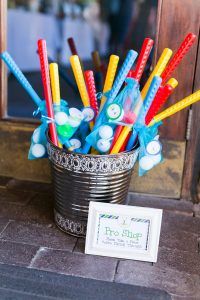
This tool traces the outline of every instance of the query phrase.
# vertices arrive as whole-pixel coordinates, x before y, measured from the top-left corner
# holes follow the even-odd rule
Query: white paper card
[[[85,253],[90,254],[107,256],[139,260],[155,262],[157,261],[157,256],[159,240],[162,215],[162,210],[149,208],[137,207],[122,205],[93,202],[90,202],[87,229]]]

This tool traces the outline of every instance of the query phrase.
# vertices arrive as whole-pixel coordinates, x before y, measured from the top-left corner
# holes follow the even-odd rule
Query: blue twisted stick
[[[114,82],[113,86],[106,101],[106,105],[107,105],[111,104],[117,95],[131,68],[133,64],[136,59],[138,54],[137,52],[133,50],[129,50],[127,55],[122,66],[121,67]]]
[[[134,63],[136,59],[138,54],[137,52],[133,50],[129,50],[127,55],[119,71],[115,80],[112,88],[109,94],[105,104],[107,106],[111,104],[113,102],[119,91],[126,78],[129,71]],[[101,124],[101,118],[103,113],[104,115],[104,109],[102,109],[96,120],[93,130],[93,131],[97,129]],[[86,142],[83,148],[82,153],[87,154],[89,151],[91,146]]]
[[[6,50],[5,52],[1,53],[1,57],[2,59],[6,64],[10,71],[11,71],[22,86],[27,92],[38,107],[39,107],[42,101],[41,99],[27,80],[22,72],[16,64],[10,55]]]
[[[158,90],[160,86],[162,81],[161,77],[157,76],[154,76],[146,96],[143,103],[143,106],[137,119],[136,123],[139,124],[144,125],[146,115],[153,101]],[[133,129],[132,133],[127,144],[126,149],[128,151],[130,151],[133,147],[136,141],[137,137],[137,131]]]
[[[152,103],[159,88],[161,84],[162,80],[162,78],[158,76],[154,76],[151,84],[148,91],[143,103],[143,106],[141,110],[141,114],[139,114],[137,121],[138,124],[144,124],[145,120],[145,117]]]

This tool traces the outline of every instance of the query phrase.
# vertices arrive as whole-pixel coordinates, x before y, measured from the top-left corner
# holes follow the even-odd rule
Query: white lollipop
[[[89,122],[93,120],[95,116],[95,111],[90,107],[85,107],[82,111],[83,117],[84,115],[84,120],[87,122]]]
[[[68,117],[66,113],[64,112],[57,112],[55,115],[55,121],[57,125],[63,125],[67,123],[68,119]]]
[[[99,151],[105,153],[105,152],[109,151],[111,144],[108,140],[103,139],[99,139],[97,143],[97,147]]]
[[[149,142],[146,147],[146,150],[148,154],[152,155],[156,155],[160,153],[162,149],[162,146],[160,142],[156,140],[152,140],[154,141]]]
[[[69,111],[69,115],[74,119],[81,121],[83,118],[84,117],[81,111],[76,108],[70,108]]]
[[[106,113],[109,119],[114,120],[121,118],[122,113],[123,115],[123,110],[121,106],[119,104],[115,103],[111,104],[107,107]]]
[[[81,122],[82,121],[74,118],[70,117],[68,119],[68,124],[69,124],[73,127],[78,127],[80,124]]]
[[[111,126],[107,125],[102,125],[101,127],[100,125],[99,132],[99,136],[103,139],[110,139],[113,135],[113,130]]]
[[[33,145],[32,150],[32,155],[37,158],[43,157],[46,151],[44,146],[41,144],[35,143],[37,144]]]
[[[124,110],[122,109],[120,116],[116,119],[114,120],[117,122],[119,122],[123,120],[124,114]]]
[[[153,160],[154,165],[155,165],[161,162],[162,159],[161,154],[157,154],[159,155],[151,155],[151,159]]]
[[[143,156],[139,161],[139,165],[142,169],[147,171],[151,169],[154,165],[153,161],[150,156]]]
[[[35,143],[39,143],[40,139],[40,128],[37,128],[34,132],[32,137],[32,141]]]
[[[71,144],[73,148],[73,149],[77,149],[81,148],[81,143],[79,139],[72,138],[74,139],[70,139],[69,141]]]

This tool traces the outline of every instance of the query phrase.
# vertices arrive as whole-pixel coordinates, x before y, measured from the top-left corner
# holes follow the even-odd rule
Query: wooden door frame
[[[184,166],[182,182],[181,199],[192,200],[195,202],[199,201],[197,189],[199,180],[200,172],[200,158],[198,158],[198,153],[200,153],[200,125],[200,103],[190,106],[190,112],[191,116],[189,126],[189,135],[186,141],[186,146]],[[165,0],[158,0],[158,7],[156,39],[155,47],[154,64],[157,61],[159,54],[163,48],[159,50],[159,37],[166,36],[165,29],[166,25],[161,27],[161,19],[164,14],[168,15],[170,11],[163,11],[163,4]],[[196,32],[197,30],[198,39],[196,48],[195,59],[195,63],[194,74],[190,75],[193,76],[193,81],[192,79],[189,87],[193,93],[200,88],[200,24],[199,22]],[[171,26],[171,32],[173,32],[173,24],[169,23],[168,22],[167,26]],[[179,25],[180,29],[182,25],[180,21]],[[197,13],[199,17],[199,11],[197,8]],[[185,20],[183,17],[182,21],[184,24]],[[180,4],[180,11],[181,9],[181,2]],[[196,0],[190,0],[194,2]]]
[[[200,156],[199,158],[200,150],[200,125],[199,127],[200,121],[200,103],[196,103],[198,104],[193,105],[191,109],[191,119],[189,125],[189,138],[186,145],[185,163],[184,167],[183,176],[182,190],[181,192],[182,198],[187,199],[193,199],[194,203],[199,201],[198,196],[198,188],[200,173]],[[200,28],[199,30],[198,49],[196,59],[196,64],[194,80],[193,85],[193,91],[197,91],[200,87]]]
[[[198,146],[200,139],[200,127],[196,125],[200,124],[200,103],[192,106],[192,116],[190,138],[187,142],[186,149],[184,166],[183,179],[181,198],[191,200],[197,193],[197,183],[199,178],[200,168],[200,158],[198,161],[198,166],[195,160],[200,147]],[[7,117],[7,91],[6,68],[0,59],[0,116],[1,122],[5,122]],[[7,19],[7,0],[0,0],[0,53],[6,49],[6,41]],[[168,0],[158,0],[157,23],[157,32],[156,36],[155,49],[154,62],[157,60],[159,51],[159,36],[166,34],[160,30],[162,8],[163,2]],[[193,85],[191,90],[195,90],[199,88],[200,63],[199,61],[196,66]],[[25,130],[30,127],[29,122],[25,120],[21,119],[17,121],[21,123],[25,122],[24,125]],[[9,119],[8,126],[10,122],[14,125],[13,121],[17,122],[16,119]],[[199,47],[196,57],[198,57],[200,62],[200,52]],[[18,126],[18,123],[15,125]]]
[[[5,64],[0,59],[0,119],[6,117],[7,105],[7,73]],[[0,53],[6,49],[7,41],[7,0],[0,0]]]

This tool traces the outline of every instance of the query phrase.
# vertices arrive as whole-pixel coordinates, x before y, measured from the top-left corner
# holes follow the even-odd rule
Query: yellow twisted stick
[[[115,154],[119,152],[130,131],[131,131],[131,128],[127,126],[125,126],[122,131],[118,139],[117,144],[116,142],[111,152],[111,154]],[[136,106],[134,110],[135,115],[138,116],[140,110],[142,105],[143,101],[140,100]],[[176,79],[172,78],[166,83],[172,86],[174,88],[178,85],[178,81]]]
[[[59,79],[58,64],[56,63],[51,63],[49,66],[50,75],[51,87],[53,103],[57,105],[60,105],[60,86]],[[62,148],[62,144],[58,141],[58,145],[61,149]]]
[[[50,71],[51,87],[52,93],[53,103],[57,105],[60,105],[60,87],[59,80],[58,67],[57,63],[51,63],[49,66]]]
[[[181,100],[175,104],[171,106],[159,114],[155,116],[151,122],[150,122],[149,126],[151,126],[156,123],[166,118],[171,116],[176,113],[200,100],[200,90],[198,90],[198,91],[192,94]]]
[[[169,61],[173,53],[171,49],[167,48],[165,48],[162,53],[153,71],[149,77],[146,83],[141,92],[142,99],[144,99],[145,98],[152,81],[154,76],[161,76],[161,75]]]
[[[116,72],[119,60],[119,56],[113,55],[111,55],[110,58],[108,67],[107,71],[104,85],[103,92],[104,93],[110,90],[112,87]],[[106,98],[104,95],[101,99],[100,111],[102,109],[104,104],[105,104]]]
[[[167,84],[168,84],[174,89],[177,87],[178,83],[178,81],[174,78],[172,78],[168,80]]]
[[[84,107],[89,107],[90,105],[89,98],[87,90],[85,83],[84,77],[81,66],[79,58],[77,55],[74,55],[70,57],[70,61],[75,78],[78,88]]]

